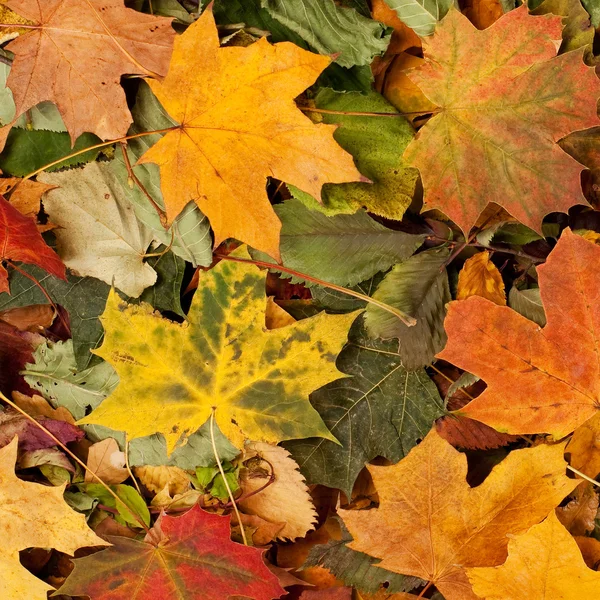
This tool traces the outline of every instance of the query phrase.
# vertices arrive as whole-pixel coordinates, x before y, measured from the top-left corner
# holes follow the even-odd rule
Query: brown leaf
[[[572,498],[566,506],[558,507],[556,511],[557,516],[560,521],[573,536],[582,536],[591,531],[595,528],[595,520],[598,509],[599,503],[598,495],[595,490],[593,485],[588,482],[584,481],[573,491]]]
[[[38,395],[28,396],[17,391],[13,391],[12,396],[13,400],[17,406],[33,417],[45,417],[60,421],[64,421],[71,424],[75,424],[75,420],[69,411],[65,407],[52,408],[46,399]]]
[[[112,438],[107,438],[92,445],[89,449],[87,463],[88,468],[107,484],[119,484],[126,480],[129,476],[129,472],[125,467],[125,455],[120,449],[116,441]],[[97,479],[90,472],[86,471],[84,482],[96,483]]]

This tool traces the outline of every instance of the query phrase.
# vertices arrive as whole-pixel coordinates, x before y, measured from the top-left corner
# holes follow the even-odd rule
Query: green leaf
[[[418,321],[414,327],[408,327],[393,315],[372,304],[367,305],[365,323],[370,335],[387,339],[398,338],[399,344],[399,353],[406,369],[414,369],[430,364],[435,356],[445,345],[446,335],[444,330],[445,304],[451,300],[446,269],[442,268],[449,254],[448,249],[434,249],[418,254],[395,266],[385,277],[373,297],[414,317]]]
[[[201,490],[202,491],[206,491],[209,487],[215,477],[219,472],[219,468],[213,466],[209,467],[196,467],[196,481]]]
[[[110,169],[120,183],[124,196],[133,206],[137,219],[152,230],[159,241],[166,246],[170,246],[174,253],[195,266],[209,266],[212,261],[212,242],[209,222],[194,202],[190,202],[178,216],[168,230],[162,225],[156,209],[137,184],[128,185],[128,174],[122,152],[117,152],[115,160],[110,163]],[[134,122],[128,133],[133,134],[171,127],[175,124],[162,107],[146,83],[142,81],[132,113]],[[154,164],[146,164],[132,167],[137,178],[159,207],[164,208],[164,203],[160,185],[159,167]],[[133,166],[142,155],[161,138],[163,134],[154,134],[129,141],[128,146],[129,163]]]
[[[76,419],[82,418],[91,409],[95,408],[115,389],[118,382],[118,376],[110,364],[103,362],[84,370],[78,372],[73,351],[73,340],[68,341],[55,343],[45,342],[37,348],[34,354],[35,363],[26,365],[25,370],[21,372],[28,384],[39,394],[48,400],[55,408],[61,406],[66,407]]]
[[[345,68],[355,65],[370,65],[374,57],[383,53],[388,46],[391,34],[382,24],[359,14],[356,10],[336,5],[333,0],[261,0],[261,5],[271,16],[297,34],[314,50],[325,55],[338,55],[335,61]]]
[[[11,90],[5,85],[10,71],[10,66],[3,62],[0,62],[0,126],[4,126],[9,123],[10,123],[14,116],[15,112],[15,106]]]
[[[364,593],[374,594],[384,585],[387,593],[392,594],[408,591],[424,583],[418,578],[401,575],[376,566],[379,561],[368,555],[351,549],[346,545],[353,540],[340,518],[336,518],[340,524],[342,536],[340,540],[333,539],[326,543],[313,546],[302,568],[319,566],[327,569],[336,577],[342,580],[347,586],[351,586]]]
[[[72,148],[69,133],[38,130],[30,130],[13,127],[8,136],[5,148],[0,155],[0,168],[5,174],[22,177],[52,162],[79,150],[92,146],[101,142],[99,138],[90,133],[83,133],[76,141]],[[95,160],[100,152],[100,148],[88,151],[66,160],[47,170],[54,171],[66,167],[75,166]]]
[[[396,11],[398,16],[407,26],[411,28],[421,37],[431,35],[434,31],[437,24],[454,4],[456,0],[385,0],[389,7]]]
[[[150,514],[145,502],[139,494],[133,487],[123,484],[119,484],[111,487],[122,502],[118,502],[101,484],[88,483],[90,484],[80,485],[81,489],[98,500],[100,504],[116,509],[119,512],[115,519],[118,523],[132,525],[136,527],[140,527],[140,522],[139,517],[148,527],[150,524]]]
[[[78,277],[67,273],[67,282],[63,281],[34,266],[23,264],[19,268],[32,276],[48,294],[54,303],[62,306],[68,311],[73,339],[73,348],[78,368],[84,369],[101,361],[89,351],[100,346],[103,335],[103,329],[98,317],[103,312],[110,287],[97,279],[89,277]],[[39,287],[32,280],[14,270],[9,277],[11,294],[0,293],[0,310],[37,304],[49,304],[48,299]]]
[[[408,372],[403,366],[397,343],[369,340],[360,316],[351,329],[349,341],[338,358],[337,367],[351,377],[340,379],[314,392],[311,396],[311,402],[342,446],[323,439],[312,438],[287,442],[283,444],[292,454],[309,483],[341,489],[349,498],[356,478],[367,462],[378,456],[383,456],[392,461],[399,461],[429,430],[433,421],[442,414],[442,402],[436,387],[423,370]]]
[[[587,11],[591,18],[591,23],[594,28],[598,28],[600,25],[600,3],[596,0],[582,0],[582,4]]]
[[[239,468],[233,465],[229,462],[224,462],[222,466],[225,473],[225,478],[234,496],[239,489]],[[214,478],[210,490],[211,495],[223,501],[229,499],[229,494],[225,485],[223,477],[219,471],[218,473]]]
[[[539,288],[535,288],[520,290],[514,285],[509,292],[508,297],[508,305],[514,310],[526,318],[538,324],[542,327],[546,325],[546,317],[543,305],[541,300]]]
[[[282,223],[280,246],[282,265],[309,274],[314,277],[342,286],[355,285],[381,271],[387,270],[394,264],[409,258],[424,241],[425,235],[413,235],[389,229],[372,220],[362,209],[351,215],[339,215],[328,217],[320,212],[308,210],[300,201],[292,199],[274,207]]]
[[[366,307],[367,302],[323,286],[315,285],[311,287],[311,294],[317,305],[331,312],[349,312]],[[383,278],[383,274],[379,273],[372,278],[348,288],[370,297],[374,292],[376,288]]]
[[[347,152],[351,153],[360,172],[373,183],[359,182],[355,183],[325,184],[322,191],[323,206],[295,188],[288,186],[293,195],[308,204],[309,208],[322,210],[327,214],[352,213],[362,207],[375,214],[391,219],[400,220],[413,199],[418,176],[417,170],[405,166],[402,156],[405,149],[414,136],[414,129],[404,117],[376,117],[335,114],[323,114],[323,123],[340,125],[334,133],[334,138]],[[315,100],[317,108],[346,112],[367,112],[399,114],[379,93],[372,92],[367,95],[336,93],[330,90],[321,90]]]
[[[139,300],[150,304],[157,309],[161,311],[169,311],[185,318],[185,314],[181,306],[181,289],[185,268],[185,261],[170,251],[159,256],[148,258],[147,263],[157,272],[157,280],[155,285],[145,290],[140,297]],[[155,253],[160,254],[166,249],[163,245],[154,250]]]

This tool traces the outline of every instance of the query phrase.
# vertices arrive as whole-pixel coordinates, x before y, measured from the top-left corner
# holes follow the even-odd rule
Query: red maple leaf
[[[113,546],[103,551],[74,561],[75,569],[60,590],[60,594],[89,596],[93,600],[172,600],[177,597],[192,600],[224,600],[238,596],[262,600],[278,599],[284,592],[276,576],[269,571],[262,558],[263,551],[231,542],[229,517],[210,514],[196,506],[179,518],[162,514],[143,542],[121,537],[108,537]]]

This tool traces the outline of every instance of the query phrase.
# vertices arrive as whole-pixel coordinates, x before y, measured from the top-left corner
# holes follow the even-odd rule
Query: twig
[[[274,483],[276,479],[274,468],[272,464],[264,457],[260,456],[260,459],[268,464],[271,470],[269,479],[264,485],[250,492],[239,497],[237,500],[238,503],[259,493],[263,491],[268,487]],[[228,503],[221,505],[223,509],[224,508],[231,508],[231,502]]]
[[[307,274],[285,267],[281,265],[257,260],[241,258],[215,253],[215,257],[224,260],[229,260],[235,262],[253,264],[262,267],[272,269],[296,276],[306,280],[348,295],[374,305],[394,315],[406,325],[410,327],[416,325],[416,319],[401,311],[385,303],[350,289],[322,280],[313,277]]]
[[[577,469],[571,466],[572,465],[567,465],[567,469],[573,472],[580,477],[584,479],[590,483],[598,487],[600,487],[600,483],[586,475]]]
[[[226,488],[240,527],[242,539],[245,546],[249,546],[244,528],[238,508],[234,497],[228,482],[218,454],[214,434],[214,424],[215,406],[212,409],[210,420],[210,430],[211,442],[216,462]]]
[[[301,111],[327,114],[348,116],[371,117],[381,117],[396,118],[408,115],[435,114],[440,113],[440,110],[428,111],[419,111],[386,113],[378,112],[345,111],[325,109],[321,109],[314,107],[300,105],[296,105]]]
[[[125,432],[124,452],[125,462],[125,466],[130,476],[133,481],[134,485],[141,497],[142,493],[138,483],[130,467],[129,460],[128,446],[127,433]]]

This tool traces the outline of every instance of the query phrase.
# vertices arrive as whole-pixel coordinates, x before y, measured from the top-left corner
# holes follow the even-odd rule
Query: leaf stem
[[[223,260],[227,260],[235,262],[247,263],[266,268],[277,270],[306,280],[361,300],[374,305],[381,309],[394,315],[406,325],[410,327],[416,325],[416,319],[401,311],[387,304],[368,296],[347,288],[316,278],[304,273],[276,264],[257,260],[234,257],[218,253],[215,253],[215,257]]]
[[[213,406],[210,419],[210,434],[212,447],[216,462],[231,502],[239,524],[242,538],[245,546],[249,546],[239,511],[233,494],[228,482],[223,468],[221,462],[216,445],[214,433],[214,421],[215,409]]]
[[[427,584],[417,597],[418,598],[423,598],[425,593],[428,591],[433,584],[433,582],[429,581]]]
[[[437,114],[440,110],[427,111],[397,112],[392,113],[376,112],[346,111],[323,109],[301,105],[297,105],[297,108],[305,112],[311,112],[323,114],[327,114],[349,116],[372,117],[382,117],[395,118],[402,117],[406,115]]]
[[[149,529],[140,516],[131,510],[123,501],[100,477],[72,452],[51,432],[44,426],[16,404],[10,400],[0,391],[0,399],[16,410],[41,430],[49,437],[66,453],[78,464],[95,478],[118,503],[123,505],[126,509],[132,513],[142,528],[148,533]]]

